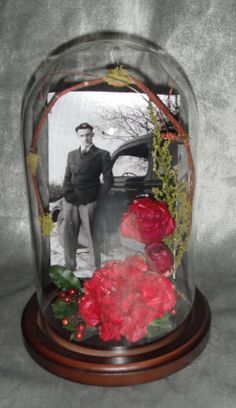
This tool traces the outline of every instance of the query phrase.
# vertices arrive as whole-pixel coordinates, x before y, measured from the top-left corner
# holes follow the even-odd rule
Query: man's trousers
[[[95,215],[96,202],[89,203],[85,205],[74,206],[63,199],[64,232],[63,237],[65,265],[69,270],[75,270],[77,266],[76,259],[76,254],[78,246],[78,237],[81,224],[82,224],[86,233],[87,237],[90,254],[90,266],[93,273],[95,269],[100,267],[101,257],[98,239],[94,221]],[[79,270],[79,264],[78,267]]]

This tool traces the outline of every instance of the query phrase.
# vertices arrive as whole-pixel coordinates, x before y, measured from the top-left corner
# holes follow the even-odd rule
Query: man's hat
[[[79,129],[91,129],[89,130],[93,131],[93,127],[88,123],[87,122],[83,122],[79,124],[75,129],[76,133]]]

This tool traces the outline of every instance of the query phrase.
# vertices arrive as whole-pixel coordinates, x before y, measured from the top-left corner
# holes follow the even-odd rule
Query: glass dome
[[[28,85],[22,107],[22,133],[26,163],[32,238],[35,257],[35,277],[39,310],[45,329],[57,344],[74,351],[84,348],[91,350],[131,350],[163,340],[166,336],[177,332],[191,313],[195,299],[194,268],[194,245],[196,224],[194,206],[195,170],[198,120],[195,99],[188,81],[179,66],[166,52],[150,43],[121,35],[102,36],[77,40],[62,46],[49,56],[38,69]]]

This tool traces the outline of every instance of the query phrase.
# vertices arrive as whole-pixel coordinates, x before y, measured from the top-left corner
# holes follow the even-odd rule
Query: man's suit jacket
[[[63,191],[65,200],[75,205],[86,204],[95,201],[106,194],[112,186],[113,184],[112,166],[111,159],[109,152],[96,147],[93,144],[84,157],[82,157],[79,148],[68,153],[67,163],[63,185]],[[100,184],[100,177],[101,173],[103,176],[104,183]]]

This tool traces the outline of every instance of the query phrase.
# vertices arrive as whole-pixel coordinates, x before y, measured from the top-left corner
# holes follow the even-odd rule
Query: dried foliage
[[[133,83],[133,81],[132,81],[124,67],[122,65],[118,67],[116,67],[108,70],[106,76],[103,77],[104,81],[110,85],[117,87],[124,87],[128,85]]]
[[[171,163],[172,159],[169,149],[170,141],[162,140],[158,119],[155,114],[151,103],[148,108],[149,114],[154,127],[153,132],[153,153],[154,171],[157,177],[161,182],[161,187],[154,187],[153,190],[154,197],[158,200],[165,201],[172,216],[175,219],[176,227],[173,235],[164,239],[165,244],[168,246],[174,255],[175,263],[175,271],[180,266],[184,254],[187,250],[188,240],[191,224],[191,215],[192,209],[190,199],[190,194],[188,182],[179,183],[177,179],[177,171],[173,168]]]
[[[48,237],[46,236],[50,236],[51,232],[53,229],[53,222],[51,218],[50,214],[46,214],[39,217],[42,231],[43,236]]]
[[[30,152],[27,156],[27,165],[33,175],[35,175],[37,171],[39,162],[39,155],[35,153]]]

